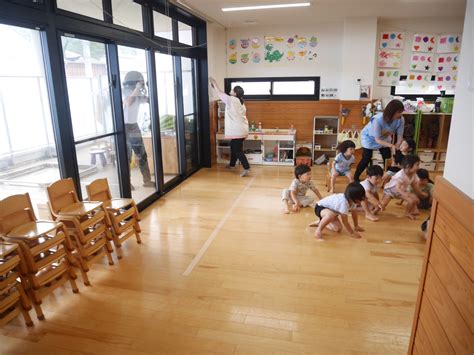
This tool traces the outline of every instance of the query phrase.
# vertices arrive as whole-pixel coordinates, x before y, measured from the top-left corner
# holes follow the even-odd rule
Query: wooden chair
[[[29,313],[31,306],[26,294],[21,284],[17,281],[20,276],[20,271],[19,273],[21,259],[18,253],[18,245],[5,242],[0,240],[0,326],[2,326],[15,318],[18,314],[22,313],[26,324],[29,327],[34,326]]]
[[[107,179],[95,179],[93,182],[86,186],[89,201],[101,201],[106,210],[112,230],[113,241],[117,251],[118,258],[121,259],[122,255],[121,247],[123,242],[132,236],[135,235],[137,243],[141,243],[140,235],[141,229],[139,224],[140,216],[134,200],[130,198],[112,198]]]
[[[107,224],[107,215],[101,202],[81,202],[78,198],[73,181],[71,178],[59,180],[47,187],[48,200],[48,205],[53,218],[64,223],[68,233],[72,236],[72,240],[76,250],[75,256],[81,271],[85,286],[91,285],[87,273],[91,264],[106,256],[110,265],[114,264],[111,254],[113,250],[109,242],[112,237]]]
[[[330,158],[327,164],[326,184],[327,191],[328,193],[331,189],[331,176],[332,170],[334,166],[334,158]]]
[[[69,281],[74,293],[78,292],[75,281],[77,277],[71,265],[73,258],[71,252],[72,246],[63,223],[36,219],[28,193],[12,196],[0,201],[0,230],[7,241],[18,244],[21,258],[25,266],[23,274],[26,284],[26,290],[31,298],[39,320],[44,320],[44,315],[41,308],[42,299],[52,292],[58,287]]]

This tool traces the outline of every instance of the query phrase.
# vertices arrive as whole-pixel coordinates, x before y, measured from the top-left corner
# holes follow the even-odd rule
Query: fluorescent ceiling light
[[[222,11],[226,12],[231,11],[253,10],[269,9],[280,8],[301,7],[303,7],[310,6],[310,2],[306,2],[304,3],[298,3],[282,4],[268,5],[248,6],[240,7],[222,8]]]

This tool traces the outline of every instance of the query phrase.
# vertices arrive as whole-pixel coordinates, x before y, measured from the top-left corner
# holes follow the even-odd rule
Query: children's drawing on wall
[[[235,40],[237,39],[230,39],[228,42],[229,49],[234,50],[235,50],[237,41]]]
[[[244,39],[240,39],[240,42],[241,48],[245,49],[249,47],[250,43],[250,39],[248,38]]]
[[[265,58],[264,56],[265,61],[269,63],[280,62],[284,55],[284,51],[277,49],[283,47],[280,45],[284,42],[283,37],[266,36],[264,37],[265,49]]]
[[[313,51],[310,50],[308,53],[307,58],[309,61],[312,61],[316,59],[317,57],[317,53]]]
[[[377,84],[380,86],[393,86],[397,85],[399,81],[400,71],[396,69],[378,69],[377,80]]]
[[[413,40],[412,50],[413,52],[417,52],[434,53],[436,48],[436,36],[431,34],[415,34]]]
[[[456,85],[457,77],[457,72],[446,72],[444,73],[438,73],[437,76],[436,80],[437,86],[438,88],[447,89],[454,89]]]
[[[256,64],[260,63],[261,59],[261,53],[259,52],[252,52],[252,62]]]
[[[431,73],[412,72],[411,71],[407,77],[407,83],[408,87],[411,87],[415,86],[425,88],[428,86],[433,85],[434,82],[432,80],[433,77]]]
[[[295,51],[291,50],[290,49],[287,53],[287,60],[290,61],[294,61],[295,59]]]
[[[288,48],[294,48],[296,43],[296,41],[294,37],[290,37],[288,38],[286,43]]]
[[[401,64],[402,51],[400,50],[390,50],[380,49],[378,55],[378,67],[381,68],[400,68]]]
[[[451,53],[449,54],[440,54],[437,56],[436,65],[436,71],[439,72],[456,71],[458,70],[459,60],[459,54]]]
[[[427,53],[413,53],[411,57],[410,66],[410,70],[412,71],[416,71],[431,72],[434,65],[435,64],[434,55]]]
[[[307,41],[306,37],[302,36],[300,36],[296,35],[297,43],[298,47],[302,49],[306,47],[307,43]]]
[[[251,45],[253,49],[257,49],[260,48],[261,44],[261,42],[260,38],[255,37],[251,39]]]
[[[240,58],[241,62],[245,64],[249,62],[250,56],[250,54],[248,53],[244,53],[242,54],[241,54]]]
[[[297,56],[298,60],[301,61],[305,61],[307,58],[308,51],[306,50],[301,50],[303,51],[298,51]]]
[[[385,49],[403,49],[404,44],[405,34],[404,32],[393,32],[387,31],[389,32],[381,32],[380,37],[380,48]]]
[[[317,37],[313,36],[312,35],[309,41],[309,43],[310,47],[314,48],[315,47],[318,45],[318,41]]]
[[[439,36],[437,45],[438,43],[437,52],[440,53],[458,53],[460,52],[461,44],[461,36],[458,34],[452,34],[448,35],[443,35]]]
[[[229,55],[229,63],[232,64],[236,64],[237,62],[237,52],[234,52]]]

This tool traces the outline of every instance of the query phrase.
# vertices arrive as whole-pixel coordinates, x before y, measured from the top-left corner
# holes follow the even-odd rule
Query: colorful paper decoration
[[[234,50],[236,47],[236,43],[237,43],[236,39],[230,39],[228,43],[229,48],[232,50]]]
[[[413,40],[412,51],[415,52],[421,52],[434,53],[436,48],[436,40],[435,35],[429,34],[415,34]]]
[[[316,59],[317,57],[317,53],[313,51],[310,50],[308,53],[307,58],[309,61],[312,61]]]
[[[237,52],[234,52],[229,55],[229,63],[232,64],[236,64],[237,62]]]
[[[449,53],[451,54],[440,54],[437,56],[435,70],[438,72],[443,72],[452,71],[456,72],[458,70],[459,60],[459,54],[453,53]]]
[[[255,37],[251,39],[251,44],[252,48],[256,49],[260,48],[261,42],[259,38]]]
[[[287,60],[290,61],[294,61],[295,59],[295,51],[291,50],[290,49],[287,53]]]
[[[383,49],[403,49],[404,41],[405,37],[405,33],[401,32],[381,32],[380,37],[380,48]]]
[[[411,57],[410,66],[410,70],[413,71],[431,72],[435,64],[434,55],[427,53],[423,53],[419,52],[421,53],[413,53]]]
[[[250,56],[250,54],[248,53],[244,53],[240,55],[240,61],[245,64],[249,62]]]
[[[401,63],[402,51],[400,50],[390,50],[380,49],[378,55],[378,65],[376,65],[380,68],[400,68]]]
[[[312,36],[309,41],[309,43],[310,47],[314,48],[315,47],[318,45],[318,41],[317,37],[313,36]]]
[[[269,63],[273,63],[280,62],[284,55],[284,50],[282,50],[282,46],[283,38],[281,37],[270,36],[266,36],[264,37],[265,49],[265,53],[264,60]]]
[[[427,86],[434,85],[435,83],[432,79],[432,75],[431,73],[411,72],[410,72],[408,76],[407,75],[408,86],[411,87],[415,85],[423,88]]]
[[[439,36],[437,46],[438,44],[437,52],[440,53],[458,53],[460,52],[461,44],[461,36],[458,34],[452,34],[448,35],[443,35]]]
[[[298,47],[302,49],[306,47],[307,43],[306,37],[302,36],[295,36],[297,39],[297,43]]]
[[[256,64],[260,63],[261,59],[261,53],[259,52],[253,52],[252,55],[252,62]]]
[[[437,74],[436,83],[438,87],[441,86],[446,89],[454,89],[456,85],[457,79],[457,72],[446,72],[444,73],[439,73]]]
[[[400,71],[396,69],[378,69],[377,80],[378,85],[381,86],[394,86],[398,84],[400,75]]]
[[[288,38],[286,43],[288,48],[294,48],[296,43],[296,41],[294,37],[290,37]]]
[[[303,61],[305,61],[307,58],[308,51],[306,50],[301,50],[297,52],[297,56],[298,60]]]
[[[246,39],[240,39],[240,42],[241,48],[245,49],[249,47],[250,43],[250,39],[248,38]]]

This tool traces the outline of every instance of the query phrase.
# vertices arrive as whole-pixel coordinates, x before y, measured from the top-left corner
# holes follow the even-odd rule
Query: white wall
[[[337,87],[340,91],[342,57],[343,21],[324,24],[320,23],[309,26],[282,26],[274,27],[248,26],[244,28],[233,28],[227,29],[227,41],[232,38],[238,41],[242,38],[260,37],[263,42],[264,36],[281,36],[287,38],[294,35],[315,36],[318,38],[318,45],[314,48],[318,55],[315,62],[309,61],[300,62],[297,60],[289,62],[285,59],[277,63],[266,63],[264,60],[263,49],[259,49],[262,54],[262,61],[257,64],[250,62],[244,64],[239,61],[235,64],[230,64],[226,55],[227,77],[265,77],[278,76],[282,77],[291,76],[321,76],[321,87]],[[226,45],[226,49],[228,53],[232,52]]]
[[[473,128],[474,112],[474,0],[468,0],[463,35],[458,78],[455,94],[455,100],[448,145],[444,177],[466,194],[472,199],[474,199],[474,191],[473,186],[474,174],[473,170],[474,152],[474,132]]]
[[[208,76],[216,79],[222,89],[224,88],[224,79],[226,76],[226,60],[225,47],[226,45],[225,30],[222,26],[208,22],[207,27],[207,38],[208,60]],[[209,101],[218,100],[213,90],[209,89]]]
[[[412,51],[411,50],[413,39],[415,33],[441,34],[458,33],[463,33],[463,18],[427,18],[379,21],[377,33],[377,42],[375,54],[375,58],[377,58],[380,39],[380,32],[385,31],[396,31],[405,32],[405,41],[404,45],[401,70],[400,69],[401,75],[408,75]],[[382,98],[390,95],[390,87],[374,86],[373,98]],[[374,70],[374,79],[376,77],[377,66],[376,68],[377,61],[375,61]],[[462,46],[464,46],[465,41],[463,37],[462,42]]]
[[[341,92],[340,98],[344,100],[349,100],[358,99],[360,95],[360,89],[359,85],[373,85],[375,60],[371,53],[374,53],[376,44],[377,18],[359,18],[355,19],[347,19],[344,23],[343,48],[342,51],[342,69]],[[356,79],[362,79],[359,84]]]

